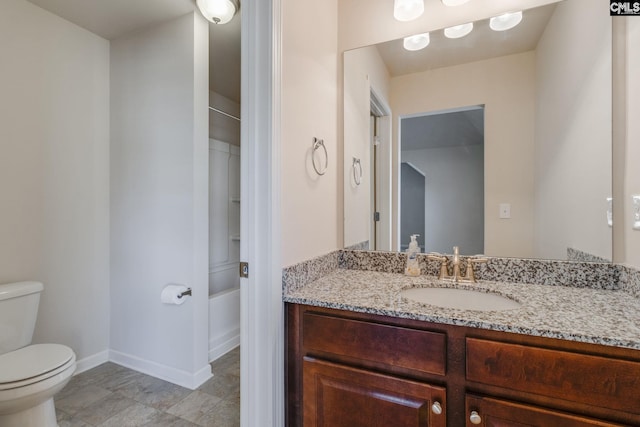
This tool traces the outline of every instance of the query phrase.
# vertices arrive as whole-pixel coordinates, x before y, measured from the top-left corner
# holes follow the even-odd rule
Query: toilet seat
[[[0,390],[8,390],[27,386],[47,379],[65,370],[71,365],[75,364],[75,354],[69,347],[58,344],[35,344],[1,355],[0,356]]]

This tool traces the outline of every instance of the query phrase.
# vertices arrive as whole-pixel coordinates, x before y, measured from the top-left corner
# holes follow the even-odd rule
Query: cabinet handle
[[[481,424],[482,420],[480,416],[477,411],[472,411],[469,418],[470,422],[475,425]]]
[[[433,413],[437,415],[439,415],[443,412],[441,404],[437,401],[433,403],[431,407]]]

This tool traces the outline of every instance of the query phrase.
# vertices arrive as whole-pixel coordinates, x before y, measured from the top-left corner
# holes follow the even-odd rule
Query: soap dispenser
[[[411,235],[411,240],[408,248],[406,252],[407,256],[405,274],[409,276],[419,276],[421,272],[417,256],[420,252],[420,249],[418,245],[417,240],[418,234],[413,234],[415,235]]]

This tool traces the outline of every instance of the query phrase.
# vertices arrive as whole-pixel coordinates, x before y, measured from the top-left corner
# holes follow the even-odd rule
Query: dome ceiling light
[[[233,0],[196,0],[196,3],[202,14],[207,20],[215,24],[226,24],[233,18],[237,10],[237,3]]]
[[[428,46],[430,42],[430,38],[429,33],[423,33],[404,38],[403,45],[406,50],[411,51],[415,51],[423,49]]]
[[[424,0],[394,0],[394,18],[399,21],[405,22],[414,20],[421,16],[424,12]]]
[[[452,39],[461,38],[469,34],[473,29],[473,23],[472,22],[464,24],[446,28],[444,30],[444,35],[448,38]]]
[[[458,6],[466,3],[470,1],[471,0],[442,0],[442,3],[447,6],[453,7],[454,6]]]
[[[495,31],[505,31],[515,27],[522,21],[522,11],[517,11],[519,12],[508,13],[498,16],[490,18],[490,28]]]

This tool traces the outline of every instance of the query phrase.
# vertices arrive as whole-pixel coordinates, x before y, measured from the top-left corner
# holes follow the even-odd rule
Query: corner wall
[[[372,207],[371,195],[373,174],[372,175],[371,130],[371,89],[388,104],[390,79],[387,69],[376,48],[373,46],[346,52],[343,56],[344,70],[343,108],[344,120],[343,126],[344,176],[344,248],[366,241],[372,241],[371,231]],[[363,176],[358,186],[354,180],[353,157],[361,160]],[[388,143],[388,137],[383,140]]]
[[[41,297],[34,343],[53,342],[70,346],[78,356],[78,370],[84,370],[106,361],[109,338],[109,42],[24,0],[1,0],[0,5],[0,52],[2,59],[0,70],[0,263],[0,283],[27,280],[42,281],[45,289]]]
[[[607,197],[612,197],[611,111],[612,107],[611,92],[612,77],[611,64],[611,22],[612,18],[602,10],[602,2],[598,0],[559,3],[537,46],[536,77],[535,177],[536,187],[535,201],[536,241],[535,258],[565,259],[569,247],[606,259],[612,260],[612,230],[607,224]],[[577,23],[575,18],[579,11],[581,18]]]
[[[627,128],[625,177],[624,190],[624,221],[622,225],[624,231],[625,253],[624,263],[640,270],[640,230],[632,229],[633,216],[631,196],[640,194],[640,169],[636,163],[640,156],[640,123],[637,119],[640,113],[640,81],[637,77],[640,73],[640,52],[638,48],[640,44],[640,21],[636,16],[626,18],[612,18],[616,19],[626,19],[627,40],[626,49],[627,73],[626,124]]]
[[[208,140],[207,135],[208,77],[207,73],[208,26],[200,14],[190,13],[175,20],[111,41],[111,334],[110,357],[116,362],[190,388],[196,387],[211,376],[207,358],[208,348]],[[193,295],[182,305],[167,305],[160,302],[160,292],[167,284],[183,284],[193,289]]]

